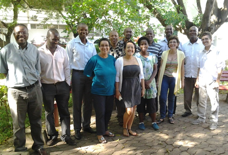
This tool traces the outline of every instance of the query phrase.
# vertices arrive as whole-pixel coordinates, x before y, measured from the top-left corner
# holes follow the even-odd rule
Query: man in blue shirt
[[[92,80],[88,77],[83,74],[84,70],[85,67],[89,59],[93,56],[97,54],[96,51],[94,44],[86,38],[88,34],[88,27],[86,24],[80,23],[77,28],[78,36],[70,41],[67,46],[67,51],[69,59],[70,67],[72,70],[72,85],[73,107],[73,114],[74,124],[75,136],[77,140],[81,139],[81,132],[80,134],[82,120],[81,115],[81,113],[82,99],[84,103],[83,108],[83,126],[82,126],[84,131],[92,133],[96,133],[95,132],[90,126],[90,122],[92,110],[92,105],[91,88]]]

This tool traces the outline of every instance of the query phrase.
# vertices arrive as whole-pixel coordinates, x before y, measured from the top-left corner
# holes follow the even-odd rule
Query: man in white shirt
[[[222,70],[224,66],[224,59],[220,56],[222,56],[221,52],[215,48],[212,44],[212,36],[210,32],[204,32],[202,35],[202,41],[204,46],[205,46],[204,50],[200,53],[198,65],[198,70],[197,79],[195,85],[199,90],[199,104],[197,108],[198,114],[198,119],[194,120],[191,124],[200,124],[205,122],[206,116],[207,99],[209,97],[211,105],[211,113],[210,120],[211,124],[209,128],[211,130],[215,130],[217,127],[218,120],[219,106],[219,95],[218,97],[220,79]]]
[[[199,92],[198,88],[196,88],[195,87],[195,84],[197,76],[198,66],[197,68],[197,63],[199,60],[199,54],[204,48],[204,46],[201,41],[198,37],[198,29],[196,26],[192,26],[189,30],[189,41],[183,45],[183,51],[185,54],[185,71],[184,98],[184,105],[185,111],[183,115],[182,113],[182,117],[186,117],[192,114],[191,104],[192,100],[193,90],[195,89],[195,98],[198,106]]]
[[[92,99],[91,90],[92,80],[88,77],[83,74],[84,69],[87,63],[91,57],[97,54],[96,51],[94,44],[86,38],[88,34],[88,27],[86,24],[80,23],[77,28],[78,36],[70,41],[67,46],[67,51],[69,59],[70,67],[72,71],[72,85],[73,107],[73,113],[74,123],[75,137],[77,140],[81,139],[81,132],[80,134],[82,120],[81,113],[82,100],[84,101],[83,104],[83,130],[87,132],[93,133],[97,132],[90,127],[90,122],[92,110]]]
[[[43,46],[38,49],[40,53],[41,75],[42,90],[43,96],[43,101],[45,110],[46,120],[46,126],[49,138],[47,142],[46,142],[48,146],[52,146],[58,142],[58,133],[55,128],[53,113],[54,111],[54,100],[56,100],[60,117],[62,133],[61,136],[61,140],[65,141],[68,145],[76,145],[75,141],[71,139],[70,134],[70,114],[68,108],[68,103],[70,91],[70,70],[67,53],[66,53],[65,49],[58,45],[60,37],[58,31],[55,29],[49,29],[46,36],[47,42]]]

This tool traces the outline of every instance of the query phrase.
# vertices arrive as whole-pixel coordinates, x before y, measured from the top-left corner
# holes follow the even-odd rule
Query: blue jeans
[[[160,119],[164,119],[166,115],[166,108],[167,94],[168,92],[168,116],[170,119],[173,115],[174,105],[175,94],[174,96],[175,81],[175,77],[169,77],[164,75],[163,78],[161,87],[160,98]]]

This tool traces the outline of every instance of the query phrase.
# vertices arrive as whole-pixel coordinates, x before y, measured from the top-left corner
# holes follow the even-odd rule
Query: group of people
[[[209,95],[211,103],[211,124],[209,128],[213,130],[217,128],[219,106],[218,89],[220,80],[221,72],[224,66],[224,61],[219,50],[212,45],[212,35],[208,32],[203,32],[201,40],[198,37],[198,31],[197,27],[193,26],[189,29],[189,42],[183,44],[179,41],[178,37],[173,35],[173,29],[170,25],[165,28],[165,38],[156,44],[154,41],[154,33],[153,29],[147,29],[145,36],[141,37],[137,42],[138,46],[131,40],[133,33],[130,27],[124,30],[124,38],[119,41],[119,34],[115,31],[111,31],[109,35],[109,39],[105,38],[100,39],[98,45],[101,52],[97,53],[94,45],[91,41],[87,39],[88,31],[88,26],[82,23],[77,26],[78,36],[70,41],[67,45],[66,50],[58,45],[60,37],[58,30],[52,28],[48,30],[46,38],[46,43],[38,49],[27,41],[28,37],[28,30],[26,26],[22,24],[16,25],[13,32],[16,42],[7,45],[0,51],[0,73],[5,74],[8,90],[8,100],[13,120],[14,140],[15,151],[26,151],[25,142],[25,121],[26,113],[28,113],[31,126],[31,132],[34,143],[32,148],[42,155],[50,154],[43,147],[44,143],[41,132],[41,119],[42,103],[44,104],[46,121],[46,126],[48,137],[46,144],[50,146],[55,145],[58,141],[58,132],[55,128],[53,113],[54,111],[54,101],[56,101],[60,117],[61,127],[61,140],[70,145],[75,145],[76,141],[71,138],[70,129],[70,114],[68,108],[68,103],[70,91],[72,88],[73,106],[73,118],[75,134],[75,138],[79,140],[82,138],[81,129],[87,132],[96,133],[99,143],[106,143],[104,136],[112,137],[116,136],[109,130],[108,126],[114,103],[117,109],[117,117],[119,125],[123,127],[123,135],[127,137],[131,135],[137,136],[137,132],[132,130],[132,125],[134,120],[136,108],[139,116],[139,129],[145,130],[144,119],[146,112],[151,117],[152,129],[159,130],[159,124],[163,123],[168,112],[168,123],[175,124],[173,116],[176,108],[176,96],[182,87],[184,90],[184,104],[185,112],[181,117],[186,117],[192,114],[191,106],[193,93],[195,88],[195,94],[197,106],[198,119],[194,120],[191,124],[199,124],[205,122],[207,99]],[[90,121],[92,110],[92,103],[93,103],[96,115],[96,131],[90,127]],[[160,118],[156,120],[156,113],[158,110],[158,100],[160,107]],[[166,103],[168,98],[168,107]]]

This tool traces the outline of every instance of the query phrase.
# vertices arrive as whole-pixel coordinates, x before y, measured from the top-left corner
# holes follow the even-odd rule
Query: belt
[[[30,89],[36,86],[39,82],[40,81],[37,81],[31,85],[23,87],[12,87],[10,88],[17,89]]]
[[[84,73],[83,72],[85,71],[83,70],[77,70],[73,69],[73,71],[78,72]]]
[[[42,83],[42,85],[55,85],[66,82],[67,81],[59,81],[61,82],[51,83]]]

